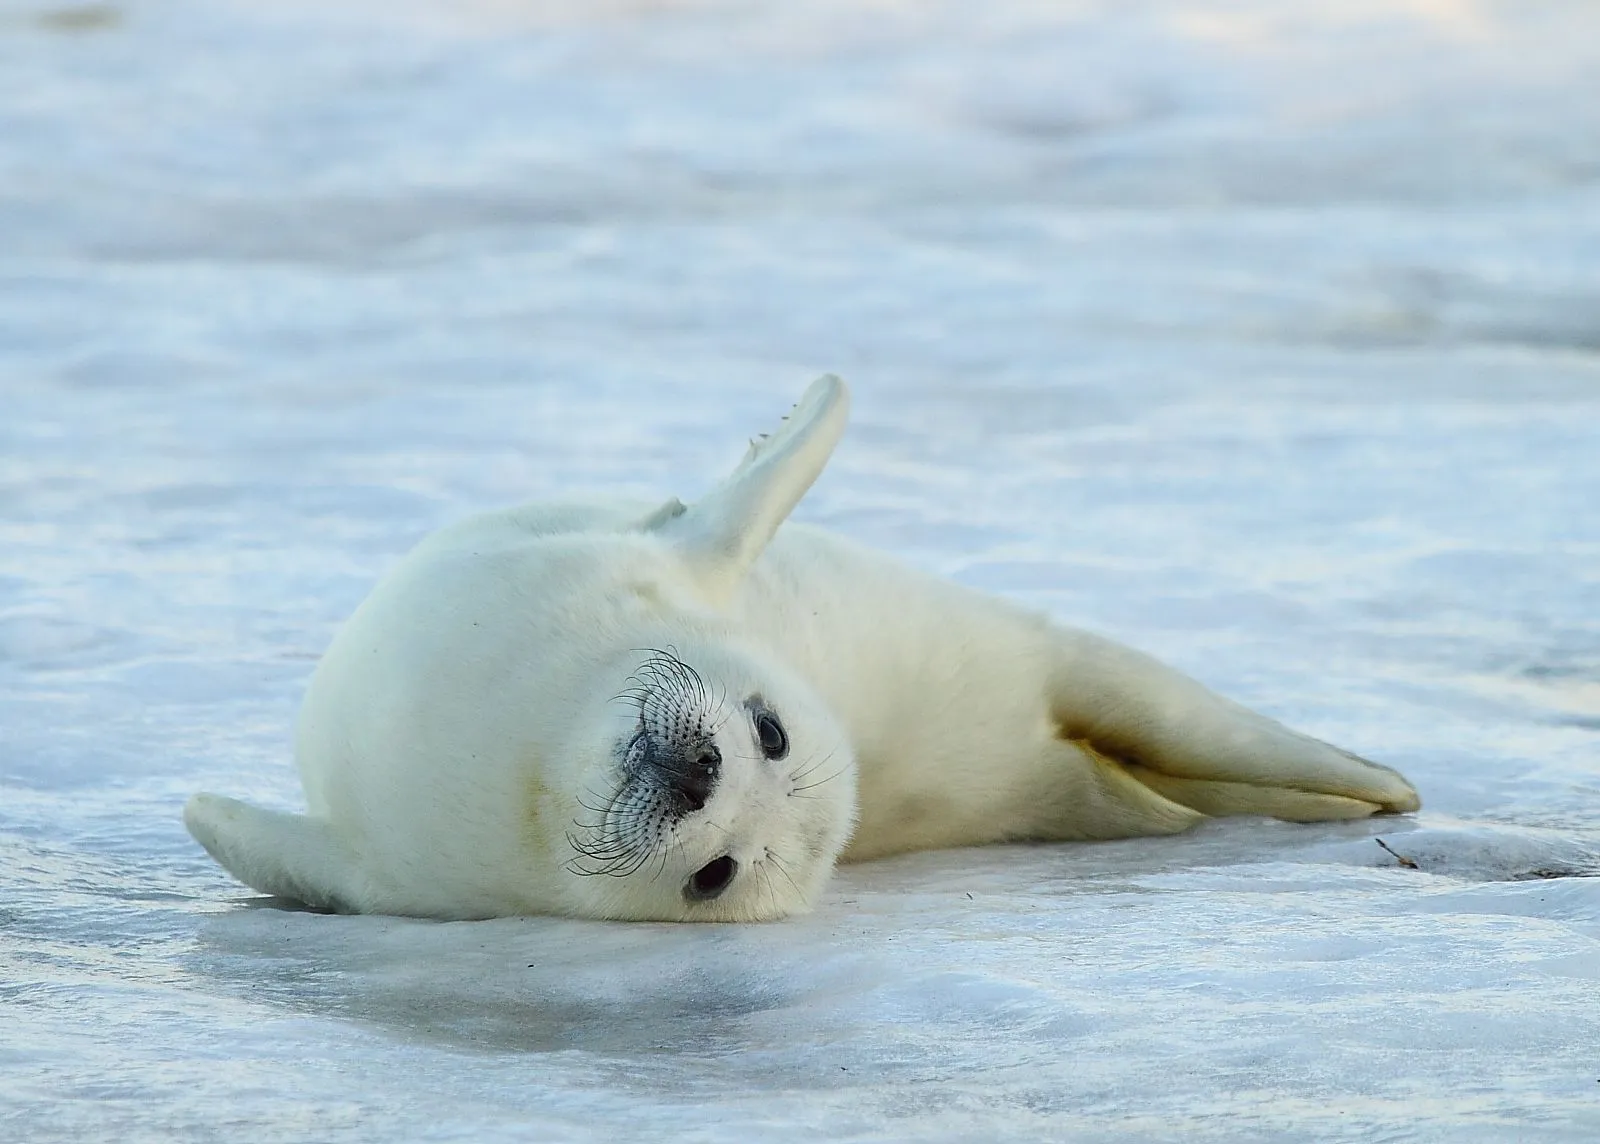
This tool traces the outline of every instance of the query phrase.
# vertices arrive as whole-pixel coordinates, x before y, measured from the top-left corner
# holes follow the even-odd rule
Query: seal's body
[[[385,578],[339,634],[313,676],[295,744],[310,814],[278,814],[212,795],[196,795],[185,812],[190,831],[228,870],[257,889],[329,909],[455,918],[544,912],[619,919],[758,920],[809,908],[835,861],[1005,840],[1102,839],[1178,832],[1209,814],[1265,814],[1302,821],[1416,809],[1416,792],[1399,776],[1236,706],[1148,657],[987,595],[920,573],[820,529],[780,524],[823,466],[843,426],[848,394],[834,377],[815,382],[781,431],[757,443],[729,480],[694,507],[535,505],[474,518],[432,536]]]

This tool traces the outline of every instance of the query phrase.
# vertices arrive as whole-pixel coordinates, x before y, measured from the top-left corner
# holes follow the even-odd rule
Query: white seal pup
[[[823,530],[782,522],[822,469],[846,423],[848,390],[831,375],[814,382],[780,430],[753,444],[736,472],[693,507],[534,505],[475,517],[431,536],[383,579],[340,632],[312,676],[295,746],[310,813],[283,814],[203,793],[184,812],[189,831],[231,874],[260,891],[336,910],[456,918],[548,913],[612,919],[763,920],[810,908],[836,861],[1009,840],[1083,840],[1177,833],[1208,815],[1263,814],[1302,822],[1417,809],[1417,793],[1399,774],[1282,727],[1141,654],[1010,603],[912,570]]]

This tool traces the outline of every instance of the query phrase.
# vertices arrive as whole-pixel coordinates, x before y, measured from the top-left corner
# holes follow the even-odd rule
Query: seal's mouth
[[[712,901],[719,897],[732,883],[738,871],[738,863],[731,856],[723,855],[697,870],[686,882],[683,892],[686,899],[692,902]]]

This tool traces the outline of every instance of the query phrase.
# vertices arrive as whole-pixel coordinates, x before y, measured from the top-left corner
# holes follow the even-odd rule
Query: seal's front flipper
[[[297,901],[313,907],[343,912],[357,912],[363,899],[354,856],[323,819],[260,809],[234,799],[203,793],[193,796],[185,807],[184,822],[190,833],[220,865],[246,885],[267,894]]]
[[[823,469],[844,428],[848,416],[849,394],[845,382],[832,374],[814,380],[779,429],[752,442],[742,462],[731,475],[699,501],[683,509],[671,501],[646,524],[671,541],[713,598],[723,598],[731,592]]]
[[[1131,776],[1168,799],[1210,815],[1260,814],[1295,821],[1345,819],[1417,810],[1421,803],[1415,790],[1399,773],[1304,735],[1216,695],[1197,682],[1147,656],[1088,633],[1060,630],[1050,692],[1060,736],[1121,764]]]

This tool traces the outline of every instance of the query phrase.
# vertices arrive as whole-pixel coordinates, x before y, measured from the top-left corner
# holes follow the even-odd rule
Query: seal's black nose
[[[716,747],[709,744],[692,750],[684,766],[673,774],[671,780],[673,789],[684,802],[688,811],[697,811],[703,808],[709,798],[719,773],[721,760],[720,753]]]

